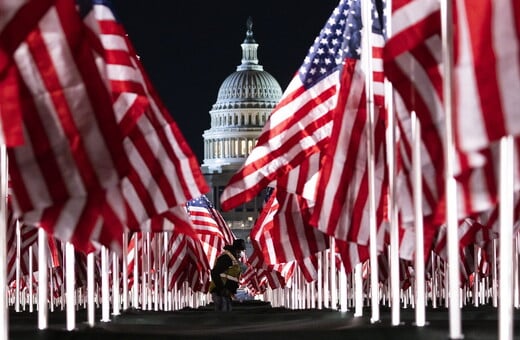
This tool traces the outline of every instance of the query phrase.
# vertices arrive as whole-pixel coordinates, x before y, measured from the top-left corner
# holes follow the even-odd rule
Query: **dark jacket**
[[[238,280],[240,275],[240,266],[238,260],[238,252],[231,246],[225,246],[223,253],[219,255],[211,272],[211,278],[212,282],[210,285],[210,293],[215,293],[221,295],[235,294],[239,286]]]

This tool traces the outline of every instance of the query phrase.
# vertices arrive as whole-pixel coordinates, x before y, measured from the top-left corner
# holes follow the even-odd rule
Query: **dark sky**
[[[234,71],[241,60],[241,44],[245,37],[247,17],[252,16],[254,37],[259,46],[258,57],[265,70],[275,77],[284,90],[302,62],[309,47],[340,0],[258,0],[252,1],[238,0],[204,1],[184,0],[113,0],[114,10],[123,24],[158,92],[201,164],[203,160],[203,144],[202,133],[210,127],[209,111],[215,102],[220,85]]]

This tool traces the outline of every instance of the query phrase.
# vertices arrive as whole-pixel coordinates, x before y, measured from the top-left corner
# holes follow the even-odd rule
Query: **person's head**
[[[237,253],[240,253],[241,251],[245,251],[246,247],[246,244],[244,239],[236,239],[235,241],[234,239],[233,245],[232,245],[234,249],[235,249]]]

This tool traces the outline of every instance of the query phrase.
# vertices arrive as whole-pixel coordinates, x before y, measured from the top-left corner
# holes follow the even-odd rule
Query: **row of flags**
[[[395,155],[397,172],[394,179],[399,219],[400,257],[411,261],[415,252],[412,153],[412,117],[416,116],[420,122],[421,140],[422,204],[425,246],[424,252],[428,261],[432,249],[438,255],[445,256],[445,239],[442,235],[446,223],[445,158],[444,142],[446,135],[443,84],[443,66],[440,0],[412,0],[392,1],[390,34],[387,38],[384,1],[341,0],[327,21],[263,129],[254,148],[244,164],[231,179],[221,196],[221,206],[225,211],[251,199],[267,186],[275,188],[250,235],[255,247],[267,265],[311,261],[316,252],[332,247],[331,240],[347,271],[368,259],[368,244],[376,241],[379,254],[385,253],[389,240],[389,175],[387,159],[391,150]],[[499,138],[517,134],[520,115],[517,108],[520,56],[517,46],[520,41],[520,5],[510,0],[482,1],[477,5],[470,1],[453,0],[454,57],[452,85],[455,159],[455,178],[457,182],[460,249],[474,243],[484,251],[497,236]],[[374,199],[377,239],[369,240],[370,199]],[[389,113],[395,114],[396,144],[388,143]],[[517,192],[520,181],[518,163],[514,161],[515,187],[510,189]],[[373,193],[369,193],[371,161],[373,165]],[[391,84],[393,93],[384,91],[386,77]],[[487,243],[477,243],[476,235],[486,235]],[[505,10],[507,14],[504,20],[499,19]],[[515,204],[515,217],[519,208]]]
[[[197,160],[151,83],[122,25],[117,21],[108,1],[76,1],[71,0],[41,1],[26,0],[0,3],[0,83],[1,139],[7,147],[9,163],[9,196],[15,216],[26,224],[41,227],[63,242],[71,242],[79,251],[88,252],[102,245],[121,252],[122,234],[126,229],[163,231],[165,226],[186,231],[192,227],[185,208],[186,202],[208,191]]]
[[[8,149],[11,206],[16,217],[25,224],[41,227],[61,241],[72,243],[79,251],[90,252],[100,244],[120,252],[123,231],[170,232],[163,261],[172,271],[172,282],[187,280],[194,289],[204,291],[209,267],[224,245],[231,243],[234,237],[220,215],[202,194],[208,190],[194,155],[154,89],[130,41],[107,1],[24,0],[0,3],[0,137]],[[221,205],[226,211],[255,197],[267,186],[276,187],[251,233],[253,247],[245,277],[257,292],[265,283],[282,287],[298,267],[309,281],[316,277],[319,252],[333,247],[347,271],[368,259],[369,232],[370,204],[375,204],[378,249],[381,253],[388,241],[388,149],[397,152],[397,200],[400,222],[401,256],[408,261],[413,254],[412,155],[411,115],[416,114],[421,123],[423,203],[426,247],[442,253],[439,233],[445,220],[445,158],[443,146],[445,136],[440,3],[435,0],[393,0],[391,37],[387,38],[384,1],[340,0],[266,124],[245,164],[231,179],[221,196]],[[520,78],[518,46],[520,5],[510,0],[482,1],[477,5],[469,1],[453,0],[454,14],[454,130],[456,153],[456,176],[459,194],[459,219],[481,229],[491,240],[497,206],[497,142],[502,136],[519,134],[516,95]],[[387,145],[388,111],[385,101],[385,77],[392,83],[397,133],[396,145]]]

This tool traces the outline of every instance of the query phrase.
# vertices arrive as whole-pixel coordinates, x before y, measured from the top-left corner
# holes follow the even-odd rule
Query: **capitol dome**
[[[242,165],[256,143],[261,130],[270,114],[282,96],[282,90],[277,80],[260,65],[257,56],[258,45],[253,37],[252,21],[250,17],[247,22],[247,30],[245,39],[241,45],[242,49],[242,57],[241,64],[224,80],[219,89],[217,99],[210,112],[211,120],[211,128],[204,132],[204,161],[202,165],[202,169],[204,173],[222,172],[224,167],[230,170],[236,169]]]

